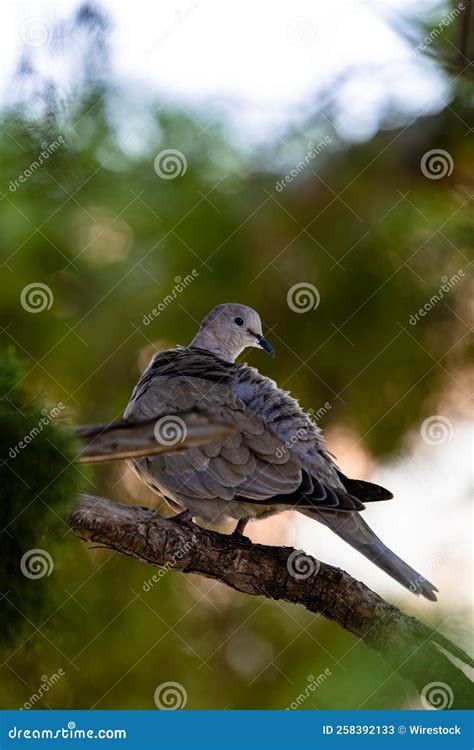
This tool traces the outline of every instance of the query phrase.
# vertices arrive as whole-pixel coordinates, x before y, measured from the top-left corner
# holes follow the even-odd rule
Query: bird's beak
[[[264,349],[267,352],[273,357],[275,357],[275,351],[274,349],[268,341],[261,335],[256,335],[257,340],[260,347]]]

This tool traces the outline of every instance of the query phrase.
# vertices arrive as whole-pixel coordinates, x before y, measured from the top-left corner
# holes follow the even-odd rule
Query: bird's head
[[[197,334],[191,343],[191,346],[199,347],[212,352],[226,361],[233,362],[242,351],[249,347],[258,347],[263,349],[271,355],[276,356],[273,348],[263,336],[261,320],[257,312],[251,308],[243,305],[232,303],[225,303],[217,306],[205,317]]]

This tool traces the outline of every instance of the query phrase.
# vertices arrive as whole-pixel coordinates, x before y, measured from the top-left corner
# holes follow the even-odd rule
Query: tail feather
[[[333,512],[323,512],[311,509],[299,509],[301,513],[322,523],[333,531],[345,541],[406,588],[416,595],[421,595],[433,602],[438,600],[435,593],[438,589],[412,568],[388,548],[382,542],[363,519],[358,512],[349,513]]]
[[[362,480],[351,479],[343,474],[342,472],[338,471],[337,474],[344,487],[349,494],[357,498],[363,502],[368,502],[392,499],[393,495],[389,490],[379,485]]]

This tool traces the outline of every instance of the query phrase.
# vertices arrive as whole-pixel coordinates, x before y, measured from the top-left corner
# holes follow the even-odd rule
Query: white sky
[[[344,102],[337,124],[342,133],[352,138],[369,138],[376,129],[381,108],[389,104],[406,116],[439,109],[447,93],[444,83],[428,62],[420,56],[412,58],[413,46],[402,41],[389,27],[385,19],[409,18],[420,11],[420,3],[404,0],[176,0],[161,0],[157,2],[116,0],[102,3],[112,21],[111,47],[114,78],[129,87],[142,102],[153,92],[163,94],[187,107],[201,107],[208,111],[227,109],[236,134],[255,140],[265,139],[276,129],[283,129],[311,108],[315,91],[331,82],[335,76],[350,70],[358,75],[344,90],[339,86]],[[68,17],[79,4],[76,0],[42,2],[4,2],[0,7],[0,42],[3,62],[0,75],[0,94],[5,92],[22,48],[22,39],[36,24],[47,35],[54,22]],[[54,52],[53,45],[47,43],[31,49],[40,67],[64,84],[65,56]],[[432,0],[424,0],[422,11],[426,14],[433,5]]]

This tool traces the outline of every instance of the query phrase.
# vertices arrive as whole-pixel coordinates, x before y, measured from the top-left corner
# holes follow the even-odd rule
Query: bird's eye
[[[238,326],[240,327],[244,325],[245,322],[243,317],[242,317],[239,316],[234,319],[234,323]]]

